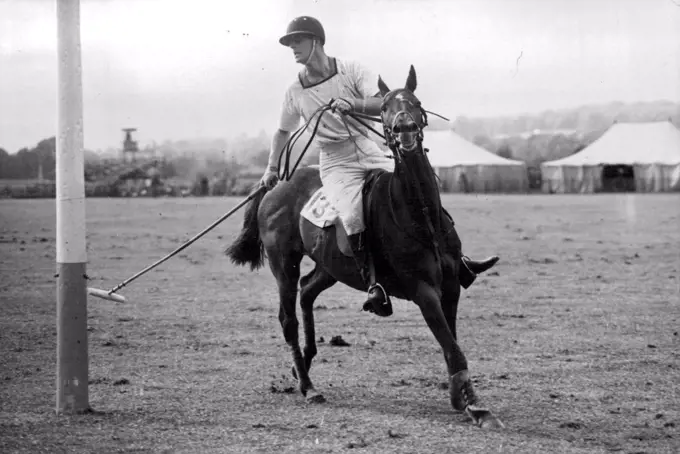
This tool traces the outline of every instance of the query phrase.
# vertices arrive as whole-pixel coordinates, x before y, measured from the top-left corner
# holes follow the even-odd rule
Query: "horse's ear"
[[[390,90],[382,79],[381,76],[379,76],[378,81],[378,87],[380,91],[380,94],[384,97]]]
[[[413,65],[411,65],[410,68],[408,77],[406,83],[405,88],[414,93],[417,86],[417,82],[416,73]]]

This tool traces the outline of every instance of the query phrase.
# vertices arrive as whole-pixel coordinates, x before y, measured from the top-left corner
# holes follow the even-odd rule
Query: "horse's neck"
[[[395,167],[394,177],[398,182],[394,190],[399,192],[393,199],[393,203],[402,206],[400,212],[409,217],[412,224],[427,228],[425,215],[429,216],[429,221],[436,232],[440,231],[441,207],[437,181],[432,169],[425,155],[421,153],[407,153]],[[426,208],[426,213],[422,210]]]

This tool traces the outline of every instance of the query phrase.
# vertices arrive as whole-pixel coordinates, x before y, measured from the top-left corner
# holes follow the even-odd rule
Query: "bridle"
[[[422,106],[421,102],[414,96],[415,101],[403,98],[399,101],[406,104],[411,108],[408,110],[399,110],[394,116],[390,125],[386,120],[387,103],[400,94],[403,89],[389,92],[385,95],[381,104],[381,113],[380,117],[383,127],[386,144],[391,150],[396,151],[398,156],[401,151],[421,153],[423,149],[420,145],[424,138],[423,129],[428,125],[427,116],[427,112]],[[398,138],[403,134],[415,134],[415,138],[410,144],[402,143]],[[411,122],[406,130],[402,130],[403,127],[398,125],[398,121],[403,116],[410,118]],[[421,122],[416,121],[413,114],[414,109],[421,113]]]
[[[379,117],[370,116],[365,114],[354,112],[346,114],[380,137],[385,140],[385,144],[390,148],[395,155],[396,160],[400,158],[404,151],[420,153],[429,151],[418,146],[422,143],[424,136],[423,129],[428,126],[428,113],[449,121],[449,119],[439,114],[427,110],[423,108],[421,102],[413,94],[414,102],[410,99],[402,99],[401,101],[408,104],[412,109],[420,111],[422,121],[419,124],[415,119],[411,111],[401,110],[395,115],[390,125],[385,119],[386,105],[404,89],[399,89],[388,92],[384,96],[381,105],[381,113]],[[412,121],[411,126],[415,129],[411,131],[402,131],[397,125],[398,118],[406,114]],[[401,133],[417,133],[414,141],[409,144],[403,144],[398,137]],[[383,124],[383,132],[382,134],[362,120],[368,120]]]

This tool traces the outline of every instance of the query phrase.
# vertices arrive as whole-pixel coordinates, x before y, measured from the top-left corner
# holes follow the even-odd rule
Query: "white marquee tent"
[[[425,131],[423,146],[429,149],[428,157],[431,164],[440,179],[442,192],[473,192],[477,193],[492,192],[528,192],[528,179],[527,168],[524,162],[507,159],[494,154],[464,139],[452,130],[443,131]]]
[[[680,191],[680,131],[669,121],[646,123],[616,123],[607,130],[604,135],[587,147],[575,154],[559,160],[546,162],[541,165],[543,186],[543,191],[551,193],[590,193],[603,191],[603,173],[608,166],[631,167],[635,190],[639,192],[651,192]]]

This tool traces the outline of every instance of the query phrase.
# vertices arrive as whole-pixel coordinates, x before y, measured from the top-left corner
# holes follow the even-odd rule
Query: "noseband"
[[[419,100],[412,101],[409,99],[402,99],[401,102],[408,104],[411,110],[400,110],[395,114],[391,124],[385,121],[386,104],[388,100],[392,100],[394,96],[385,95],[381,108],[381,118],[383,125],[385,139],[390,149],[397,150],[422,152],[422,147],[419,147],[423,140],[423,129],[428,125],[427,116],[427,112],[422,106]],[[413,130],[402,131],[397,122],[402,116],[406,116],[412,120]],[[409,144],[405,144],[399,141],[400,134],[416,134],[415,139]],[[415,109],[421,112],[422,123],[418,124],[412,113]]]

